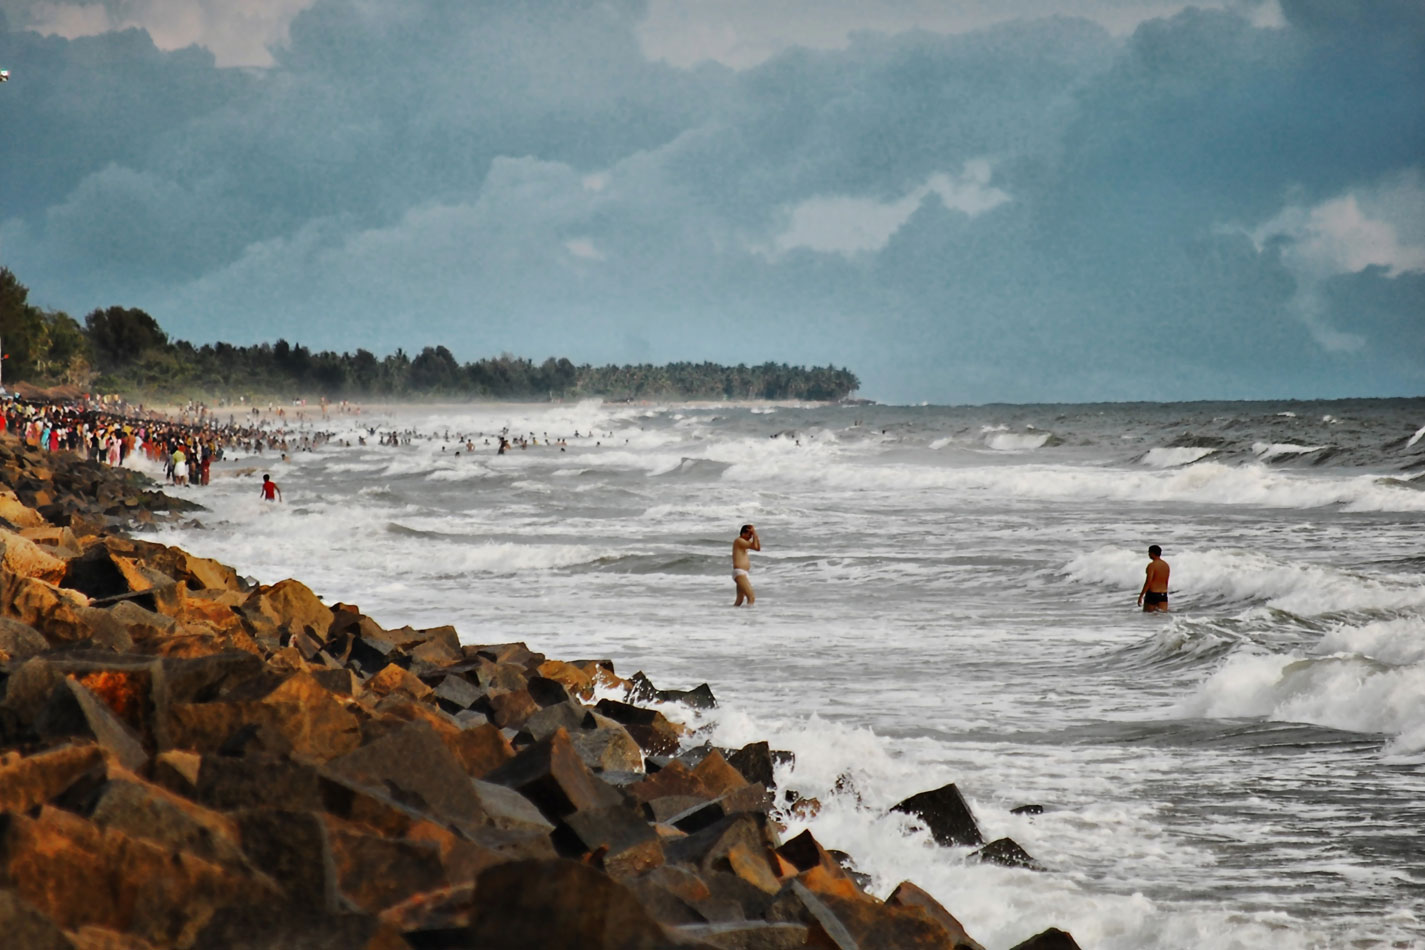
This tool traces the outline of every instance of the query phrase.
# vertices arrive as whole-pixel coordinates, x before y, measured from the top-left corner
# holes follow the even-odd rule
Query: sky
[[[523,0],[0,0],[0,173],[0,262],[30,288],[32,302],[76,317],[110,305],[144,308],[176,339],[244,344],[285,339],[311,348],[386,353],[443,344],[462,362],[502,354],[595,363],[695,361],[845,365],[862,378],[861,396],[888,402],[976,403],[1425,395],[1425,4],[1415,0],[1223,0],[1192,5],[1161,0]]]

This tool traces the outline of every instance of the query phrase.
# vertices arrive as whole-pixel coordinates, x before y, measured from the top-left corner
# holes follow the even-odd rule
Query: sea
[[[1067,930],[1085,950],[1425,947],[1425,399],[941,407],[936,406],[584,402],[368,407],[359,413],[284,406],[289,452],[229,452],[206,488],[175,488],[208,508],[145,535],[224,562],[263,584],[295,576],[328,601],[355,604],[385,627],[455,625],[465,643],[521,642],[556,659],[609,658],[624,677],[641,670],[663,690],[711,685],[716,709],[662,708],[697,731],[686,741],[735,748],[760,739],[791,754],[776,770],[787,837],[809,828],[824,846],[846,852],[880,897],[908,878],[932,893],[989,950],[1005,949],[1051,926]],[[988,839],[1013,838],[1043,869],[982,864],[969,848],[941,846],[897,801],[955,782]],[[751,555],[755,607],[734,609],[730,551],[741,524],[755,523],[763,549]],[[1153,543],[1171,566],[1170,612],[1146,614],[1135,605]],[[281,485],[282,504],[258,499],[262,472]],[[304,451],[300,435],[322,431],[332,438]]]

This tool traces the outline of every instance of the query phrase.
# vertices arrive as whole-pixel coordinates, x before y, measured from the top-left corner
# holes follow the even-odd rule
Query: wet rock
[[[915,908],[940,925],[949,938],[950,944],[956,950],[985,950],[982,946],[968,935],[959,921],[937,901],[921,888],[909,881],[904,881],[887,897],[886,902],[889,906],[908,908]]]
[[[1011,950],[1080,950],[1079,946],[1068,932],[1051,927],[1028,939],[1014,946]]]
[[[1017,867],[1040,871],[1045,869],[1020,846],[1010,838],[1004,837],[991,842],[971,854],[972,858],[1009,867]]]
[[[740,749],[726,754],[726,762],[737,770],[748,782],[760,784],[770,789],[775,787],[773,755],[769,745],[765,740],[748,744]]]
[[[1026,804],[1011,808],[1010,813],[1014,815],[1027,815],[1034,816],[1044,814],[1044,806],[1039,804]]]
[[[957,845],[976,846],[983,844],[984,840],[969,808],[954,783],[916,794],[893,806],[891,810],[913,815],[924,821],[936,842],[945,846]]]
[[[647,753],[667,755],[677,751],[680,740],[677,729],[660,712],[604,698],[596,704],[595,709],[598,713],[620,723]]]

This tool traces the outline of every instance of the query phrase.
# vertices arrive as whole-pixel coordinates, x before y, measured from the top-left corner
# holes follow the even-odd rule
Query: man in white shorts
[[[749,551],[761,551],[760,540],[753,525],[747,524],[742,527],[739,535],[733,542],[732,560],[733,564],[733,577],[736,589],[736,598],[733,606],[742,606],[745,602],[750,608],[755,602],[755,594],[750,581],[750,560]]]

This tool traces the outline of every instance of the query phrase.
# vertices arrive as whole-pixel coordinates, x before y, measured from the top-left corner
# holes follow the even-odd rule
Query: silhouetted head
[[[1148,551],[1149,556],[1153,558],[1159,557],[1161,554],[1161,549],[1159,545],[1154,544],[1149,546]]]

